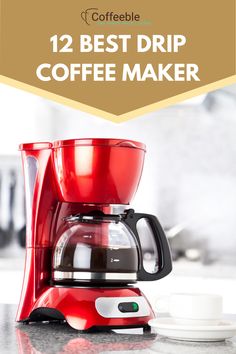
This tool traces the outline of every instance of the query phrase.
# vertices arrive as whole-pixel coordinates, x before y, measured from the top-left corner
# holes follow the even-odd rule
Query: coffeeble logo
[[[97,11],[99,9],[97,8],[89,8],[85,10],[86,11],[81,12],[81,17],[86,24],[89,25],[90,25],[91,15],[91,14],[93,11]]]
[[[132,23],[140,22],[140,15],[132,11],[133,12],[128,12],[126,11],[121,13],[117,13],[112,11],[100,12],[98,8],[87,8],[87,9],[81,12],[81,17],[84,22],[88,25],[91,25],[92,22],[97,23],[108,23],[106,24],[113,23],[122,24],[127,22]]]

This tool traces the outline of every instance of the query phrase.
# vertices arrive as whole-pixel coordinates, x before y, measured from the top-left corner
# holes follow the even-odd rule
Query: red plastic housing
[[[114,289],[108,288],[79,288],[71,287],[59,288],[51,285],[52,257],[52,250],[58,234],[64,228],[64,217],[81,212],[89,212],[95,209],[109,212],[109,204],[128,204],[134,195],[138,186],[142,171],[145,152],[145,145],[133,141],[114,139],[80,139],[60,141],[53,143],[33,143],[20,145],[24,170],[26,197],[27,227],[26,234],[26,256],[23,286],[16,321],[29,321],[33,311],[42,308],[59,310],[73,328],[85,329],[95,326],[123,326],[146,325],[154,315],[150,309],[150,316],[139,318],[126,318],[106,319],[98,315],[94,307],[95,297],[104,296],[141,296],[139,289],[123,287]]]
[[[137,189],[142,172],[145,152],[145,147],[143,144],[128,140],[112,139],[79,139],[77,140],[70,140],[58,141],[53,144],[53,161],[59,199],[65,202],[89,203],[102,204],[129,204]]]
[[[33,310],[37,310],[39,308],[53,308],[57,310],[63,315],[70,326],[78,330],[85,330],[95,326],[100,327],[115,327],[119,326],[123,327],[136,326],[145,326],[151,318],[155,317],[150,305],[150,313],[148,316],[140,317],[114,318],[106,318],[99,315],[95,307],[95,300],[100,297],[135,297],[144,296],[138,288],[82,288],[50,287],[45,289],[44,293],[35,304]]]

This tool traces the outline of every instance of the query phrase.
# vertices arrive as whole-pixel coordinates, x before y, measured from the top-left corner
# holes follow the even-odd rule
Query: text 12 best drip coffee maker
[[[119,328],[128,327],[146,327],[149,320],[154,317],[153,311],[145,297],[138,288],[131,285],[137,281],[157,280],[167,275],[171,270],[171,256],[165,235],[156,217],[151,215],[137,213],[127,207],[135,193],[141,176],[145,152],[145,145],[134,141],[114,139],[78,139],[58,141],[53,143],[41,143],[23,144],[19,147],[22,153],[25,182],[27,224],[26,245],[26,258],[24,280],[16,321],[24,322],[65,320],[73,327],[79,330],[85,330],[101,327]],[[146,234],[137,227],[142,220],[146,221],[152,233],[156,250],[155,269],[150,272],[144,269],[141,243]]]

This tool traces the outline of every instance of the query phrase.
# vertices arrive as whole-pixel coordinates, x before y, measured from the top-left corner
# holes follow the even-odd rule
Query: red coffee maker
[[[24,169],[27,223],[25,272],[21,296],[16,321],[27,323],[38,321],[67,321],[69,325],[78,330],[89,330],[99,328],[147,327],[154,314],[150,305],[139,289],[131,284],[138,281],[157,280],[167,275],[172,269],[169,246],[161,226],[154,215],[136,213],[128,206],[138,187],[144,162],[145,146],[138,142],[119,139],[77,139],[57,141],[53,143],[33,143],[20,145]],[[146,236],[139,225],[144,219],[153,236],[155,251],[155,268],[148,273],[143,263],[142,240]]]

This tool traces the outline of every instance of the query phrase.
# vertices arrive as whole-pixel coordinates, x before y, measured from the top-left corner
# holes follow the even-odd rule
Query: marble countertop
[[[90,334],[82,334],[71,328],[66,324],[29,324],[31,325],[16,324],[14,321],[16,310],[16,305],[0,305],[0,353],[3,354],[50,354],[83,353],[91,354],[126,353],[130,353],[135,354],[140,353],[151,353],[174,354],[178,353],[185,354],[236,354],[236,339],[221,342],[209,343],[184,342],[169,340],[154,333],[147,333],[143,334],[141,330],[125,330],[113,332],[102,332]],[[236,321],[236,315],[232,317]]]

